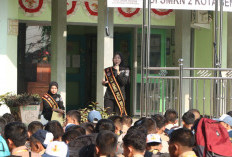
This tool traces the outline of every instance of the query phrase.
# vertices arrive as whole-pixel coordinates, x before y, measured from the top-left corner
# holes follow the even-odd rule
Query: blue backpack
[[[0,156],[2,157],[6,156],[10,156],[10,152],[6,142],[2,136],[0,136]]]

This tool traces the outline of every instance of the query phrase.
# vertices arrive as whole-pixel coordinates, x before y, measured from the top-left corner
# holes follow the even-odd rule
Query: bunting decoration
[[[83,0],[83,5],[86,10],[87,11],[89,16],[96,17],[98,16],[98,0]]]
[[[43,10],[44,4],[44,0],[18,0],[20,8],[24,11],[26,16],[39,16],[42,12],[44,9]]]
[[[139,13],[141,9],[139,8],[117,8],[118,11],[120,15],[121,15],[126,18],[131,18],[135,16],[135,15],[139,15]]]
[[[155,17],[159,18],[159,19],[168,15],[171,15],[169,14],[173,12],[173,10],[171,9],[151,9],[154,14]]]
[[[78,0],[67,0],[67,13],[68,17],[74,15],[76,12],[78,8]]]

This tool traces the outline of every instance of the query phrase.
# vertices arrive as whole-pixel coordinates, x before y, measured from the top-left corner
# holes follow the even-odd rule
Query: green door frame
[[[161,67],[166,67],[166,30],[164,29],[160,29],[152,28],[151,30],[151,34],[154,34],[161,35],[161,65],[160,63]],[[137,83],[141,83],[141,74],[139,73],[137,73],[136,83],[137,81]],[[141,35],[142,31],[142,30],[140,27],[138,30],[138,35]],[[150,74],[150,76],[157,76],[160,74]],[[162,105],[162,100],[161,98],[160,101],[160,105]],[[139,110],[134,110],[138,113],[141,111]],[[139,92],[137,92],[137,95],[141,93]],[[164,97],[165,95],[167,93],[164,93]],[[143,81],[146,82],[146,80]],[[162,82],[163,81],[159,82],[162,83]],[[136,102],[139,103],[141,102]],[[160,90],[162,90],[161,88]],[[161,97],[162,98],[162,94]],[[165,89],[164,90],[165,92]],[[165,105],[165,102],[164,103]]]
[[[79,104],[67,104],[67,110],[73,110],[73,109],[77,110],[78,108],[82,108],[84,106],[86,94],[85,96],[85,82],[86,84],[85,77],[86,70],[85,67],[85,54],[81,52],[83,51],[81,50],[85,50],[82,52],[85,52],[86,46],[86,37],[83,35],[68,35],[67,40],[67,42],[80,42],[80,65],[79,72],[77,73],[66,73],[66,82],[79,82],[79,93],[75,93],[78,94],[79,94]],[[69,54],[68,52],[67,50],[67,54]]]

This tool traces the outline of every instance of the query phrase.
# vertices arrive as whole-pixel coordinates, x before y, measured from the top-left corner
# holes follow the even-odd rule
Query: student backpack
[[[197,127],[196,134],[196,146],[194,149],[198,156],[203,157],[217,157],[228,156],[232,156],[232,145],[230,141],[229,135],[226,129],[218,122],[217,121],[205,118],[202,118],[199,122]]]

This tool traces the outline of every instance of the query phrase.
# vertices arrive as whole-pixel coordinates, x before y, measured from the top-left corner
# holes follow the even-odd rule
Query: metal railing
[[[211,117],[215,117],[220,115],[231,109],[232,99],[232,88],[229,87],[232,85],[232,68],[192,68],[184,67],[183,63],[183,59],[179,59],[179,67],[153,67],[143,68],[148,71],[147,73],[148,75],[143,76],[143,82],[145,83],[141,84],[144,94],[141,94],[143,102],[140,107],[141,107],[141,116],[150,116],[156,113],[163,113],[169,108],[177,110],[180,118],[183,112],[193,108],[197,109],[201,111],[202,115],[207,115]]]

